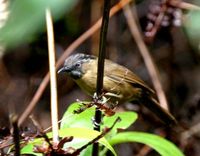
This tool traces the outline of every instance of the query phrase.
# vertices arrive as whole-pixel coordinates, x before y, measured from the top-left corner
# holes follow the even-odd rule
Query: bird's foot
[[[98,108],[104,112],[106,114],[104,115],[111,116],[115,114],[115,113],[112,108],[108,107],[107,104],[110,99],[111,98],[107,98],[107,97],[103,95],[106,95],[106,92],[104,92],[99,96],[98,97],[96,93],[94,93],[93,98],[93,102],[95,106],[96,104],[97,108]]]

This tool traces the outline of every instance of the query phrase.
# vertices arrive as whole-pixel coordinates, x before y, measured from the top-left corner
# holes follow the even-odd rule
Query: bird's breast
[[[88,94],[92,96],[95,92],[96,88],[96,74],[90,70],[89,70],[85,73],[84,74],[81,79],[79,79],[75,80],[75,81],[83,91],[84,91]]]

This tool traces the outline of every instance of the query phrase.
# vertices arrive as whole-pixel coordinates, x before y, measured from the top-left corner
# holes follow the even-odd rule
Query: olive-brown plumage
[[[131,71],[125,67],[106,59],[105,61],[104,74],[103,91],[105,92],[105,96],[109,99],[108,103],[112,103],[112,105],[120,104],[124,102],[131,101],[136,101],[142,104],[153,112],[163,121],[167,124],[171,124],[176,122],[175,118],[171,114],[165,110],[160,106],[155,98],[155,94],[153,90],[146,85],[140,78]],[[93,96],[96,90],[97,69],[97,65],[98,59],[96,56],[79,53],[69,56],[65,61],[64,66],[57,72],[66,72],[80,87],[83,90],[89,95]]]

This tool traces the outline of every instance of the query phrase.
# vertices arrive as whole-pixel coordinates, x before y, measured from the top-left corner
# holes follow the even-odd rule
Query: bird
[[[134,73],[130,70],[124,66],[118,64],[108,59],[105,59],[104,67],[103,88],[104,95],[108,100],[108,104],[112,109],[114,104],[115,107],[119,104],[122,104],[126,102],[136,102],[143,105],[151,111],[163,122],[168,125],[176,124],[176,118],[168,111],[161,107],[158,101],[157,101],[155,92],[140,78]],[[81,89],[89,95],[92,96],[95,94],[96,90],[97,74],[97,70],[98,58],[97,56],[81,53],[73,54],[66,59],[63,66],[58,71],[58,73],[65,73],[75,81]]]

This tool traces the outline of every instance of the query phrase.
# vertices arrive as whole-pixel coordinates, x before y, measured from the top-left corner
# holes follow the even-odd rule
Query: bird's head
[[[61,69],[59,69],[58,73],[66,73],[71,77],[74,79],[79,79],[83,76],[84,72],[83,73],[82,66],[83,64],[88,62],[92,59],[95,59],[96,57],[92,55],[89,55],[81,53],[76,53],[78,54],[74,54],[70,56],[65,60],[64,65]]]

